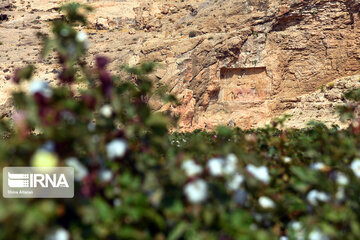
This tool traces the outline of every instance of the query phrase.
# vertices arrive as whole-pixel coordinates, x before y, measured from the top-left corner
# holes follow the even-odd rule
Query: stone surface
[[[230,124],[245,128],[260,126],[275,117],[290,111],[294,116],[290,125],[299,126],[311,119],[322,120],[329,124],[337,122],[338,117],[330,112],[327,104],[339,104],[342,92],[355,86],[358,81],[357,77],[343,78],[360,73],[360,25],[359,16],[360,0],[260,0],[256,1],[236,0],[197,0],[179,1],[142,0],[102,1],[86,1],[96,9],[90,16],[90,26],[85,30],[90,34],[91,50],[88,59],[92,64],[95,54],[106,54],[112,58],[112,69],[115,74],[120,64],[135,64],[148,60],[160,62],[162,66],[154,75],[157,82],[168,85],[171,92],[177,95],[184,103],[178,107],[162,105],[153,100],[154,109],[163,111],[171,109],[177,114],[181,114],[180,130],[192,130],[198,128],[211,128],[219,124]],[[40,45],[34,34],[38,31],[46,32],[49,25],[48,21],[58,16],[56,6],[66,1],[54,0],[13,0],[5,1],[0,2],[0,14],[6,15],[8,19],[0,22],[0,104],[7,103],[9,92],[13,87],[7,80],[17,66],[37,62]],[[55,81],[54,58],[49,58],[38,65],[36,77],[45,79],[51,82]],[[318,93],[319,89],[336,79],[343,83],[331,89],[325,87],[322,94]],[[8,107],[2,106],[3,111],[7,111]]]
[[[306,94],[292,99],[288,99],[286,103],[291,103],[286,113],[293,116],[286,122],[286,126],[291,127],[306,127],[309,120],[320,120],[327,125],[330,126],[334,124],[344,128],[347,124],[340,121],[336,109],[337,106],[345,104],[349,102],[343,97],[343,93],[351,89],[360,88],[360,75],[353,75],[355,76],[346,77],[338,79],[309,94]],[[258,125],[262,126],[265,122],[259,122]]]

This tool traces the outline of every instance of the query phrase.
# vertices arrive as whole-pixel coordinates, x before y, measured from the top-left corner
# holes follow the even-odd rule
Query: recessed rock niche
[[[221,88],[220,89],[219,98],[220,102],[256,102],[263,101],[270,98],[271,92],[271,78],[267,75],[266,71],[266,67],[253,67],[249,68],[220,68],[220,84]]]

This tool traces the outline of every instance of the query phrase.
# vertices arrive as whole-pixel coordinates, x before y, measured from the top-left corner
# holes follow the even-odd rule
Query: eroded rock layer
[[[86,29],[90,36],[91,46],[89,61],[93,61],[93,55],[101,53],[111,57],[114,72],[118,72],[116,66],[126,63],[133,64],[148,60],[160,62],[163,67],[158,69],[154,76],[158,84],[167,84],[171,92],[177,95],[183,103],[181,107],[164,106],[155,100],[151,101],[155,109],[164,111],[170,108],[175,112],[182,115],[180,126],[182,130],[192,130],[198,128],[211,128],[219,124],[228,124],[246,128],[260,126],[270,119],[290,111],[303,121],[293,122],[300,127],[302,123],[312,119],[322,120],[330,124],[338,121],[335,114],[316,114],[322,111],[331,111],[326,109],[311,107],[317,105],[318,99],[306,101],[312,110],[302,112],[295,110],[301,108],[299,100],[311,94],[335,79],[358,74],[360,69],[360,23],[359,18],[360,0],[219,0],[161,1],[151,0],[95,1],[88,1],[96,10],[90,17],[91,26]],[[1,51],[0,60],[0,78],[2,95],[0,101],[5,102],[8,98],[7,92],[11,88],[8,80],[13,69],[27,62],[34,62],[40,45],[34,36],[37,31],[46,31],[50,19],[59,16],[55,8],[64,1],[47,1],[43,0],[23,1],[1,0],[0,5],[0,20]],[[54,59],[50,59],[39,66],[37,76],[52,81],[56,75],[53,64]],[[340,85],[343,92],[356,85],[357,77],[344,78],[353,83]]]

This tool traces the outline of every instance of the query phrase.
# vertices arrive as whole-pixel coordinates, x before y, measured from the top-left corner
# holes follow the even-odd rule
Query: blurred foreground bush
[[[110,74],[107,68],[109,61],[105,56],[97,56],[95,66],[89,66],[84,59],[88,45],[86,32],[76,30],[78,25],[87,24],[85,14],[91,8],[78,4],[70,4],[61,8],[65,15],[52,23],[52,36],[39,34],[44,43],[43,56],[55,52],[61,68],[56,86],[50,86],[44,81],[31,79],[35,66],[30,66],[17,70],[13,79],[20,89],[12,94],[16,110],[11,123],[3,119],[0,123],[0,132],[3,137],[0,143],[0,166],[70,166],[75,168],[76,190],[74,199],[0,199],[0,239],[52,239],[56,240],[81,239],[258,239],[305,239],[316,240],[339,239],[360,239],[360,163],[359,122],[354,115],[358,92],[354,91],[345,95],[354,101],[338,109],[346,119],[351,119],[352,123],[347,130],[339,130],[336,126],[329,128],[320,123],[312,123],[308,128],[300,130],[293,129],[281,130],[277,128],[285,119],[276,120],[273,124],[261,129],[245,131],[220,127],[214,132],[196,131],[192,133],[177,133],[169,134],[168,130],[173,119],[160,113],[153,112],[147,102],[151,96],[175,103],[174,97],[152,89],[152,80],[146,76],[154,70],[154,64],[145,63],[137,67],[122,67],[132,77],[128,80],[123,80]],[[25,80],[32,80],[26,85]]]

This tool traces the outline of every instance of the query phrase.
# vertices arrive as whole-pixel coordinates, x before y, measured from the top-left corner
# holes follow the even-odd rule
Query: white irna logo
[[[8,186],[12,188],[32,188],[41,187],[46,188],[50,187],[57,188],[67,188],[70,186],[69,185],[64,174],[48,174],[34,173],[26,174],[12,173],[8,172]]]
[[[70,198],[74,197],[74,169],[71,167],[4,167],[2,176],[3,188],[3,197],[6,198]]]

